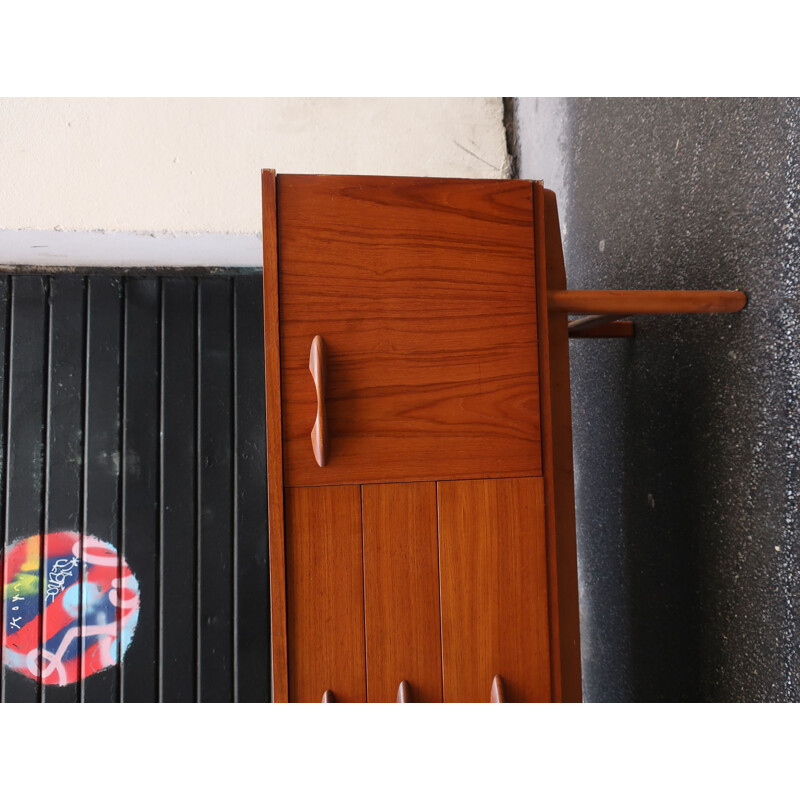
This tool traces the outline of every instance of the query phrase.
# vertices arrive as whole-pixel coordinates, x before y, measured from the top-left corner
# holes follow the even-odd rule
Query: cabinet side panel
[[[551,697],[544,513],[544,490],[542,478],[517,478],[512,479],[442,482],[438,486],[444,701],[449,702],[488,702],[493,676],[499,674],[505,682],[507,702],[549,701]]]
[[[442,702],[442,681],[436,495],[436,483],[425,483],[379,484],[362,487],[368,698],[370,702],[395,702],[400,681],[409,683],[412,702]]]
[[[566,313],[547,309],[547,290],[566,290],[566,278],[556,200],[553,191],[545,191],[541,183],[537,181],[534,185],[534,221],[536,232],[536,261],[539,314],[542,444],[547,516],[547,532],[553,700],[559,702],[581,702],[582,692],[577,568],[569,360],[568,318]]]
[[[291,702],[320,702],[325,690],[333,691],[337,702],[366,702],[366,687],[361,510],[360,486],[335,486],[293,489],[286,489],[285,506],[289,698]]]
[[[273,702],[288,702],[285,567],[283,472],[280,360],[278,277],[278,253],[276,176],[274,170],[262,170],[263,283],[265,358],[267,447],[267,476],[268,504],[271,639]]]

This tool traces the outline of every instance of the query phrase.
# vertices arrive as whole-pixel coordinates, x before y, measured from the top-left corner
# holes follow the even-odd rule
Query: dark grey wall
[[[517,104],[520,177],[541,179],[559,195],[569,288],[743,289],[749,296],[748,307],[738,315],[639,318],[635,340],[583,340],[571,342],[573,409],[585,699],[589,701],[792,701],[800,699],[799,649],[800,571],[798,532],[798,474],[800,354],[800,102],[781,100],[542,100],[521,98]]]

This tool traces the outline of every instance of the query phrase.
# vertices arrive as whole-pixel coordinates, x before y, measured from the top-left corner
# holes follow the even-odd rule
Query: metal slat
[[[47,348],[47,278],[20,276],[13,278],[8,379],[9,391],[5,524],[5,549],[13,542],[41,534],[43,527],[46,380],[45,375]],[[41,538],[33,544],[22,568],[26,574],[33,576],[23,592],[33,609],[27,627],[27,636],[15,651],[18,657],[37,652],[41,647],[41,633],[43,588]],[[40,682],[6,667],[2,689],[4,702],[35,702],[41,699]],[[13,580],[6,562],[4,586]],[[4,658],[10,648],[7,637],[4,643]],[[11,603],[6,602],[6,614],[12,614]],[[12,615],[12,623],[20,615]]]
[[[235,425],[235,482],[237,569],[236,573],[237,679],[236,700],[243,702],[267,702],[271,696],[269,603],[263,600],[269,596],[268,546],[266,482],[263,305],[261,276],[242,276],[234,279]]]
[[[161,540],[161,647],[160,700],[190,702],[195,700],[197,644],[194,576],[196,555],[195,483],[196,463],[196,300],[195,281],[189,278],[163,278],[162,286],[161,450],[160,518]]]
[[[120,545],[122,402],[120,388],[122,380],[123,284],[120,278],[89,277],[87,289],[86,353],[85,375],[83,508],[82,536],[92,535],[106,542],[119,551]],[[80,672],[84,677],[80,687],[81,701],[86,702],[114,702],[119,700],[119,636],[112,649],[116,664],[89,676],[85,663]],[[81,604],[85,622],[88,600],[85,586]]]
[[[5,594],[7,579],[3,556],[6,539],[7,457],[7,438],[9,423],[8,411],[9,407],[9,365],[11,326],[10,322],[12,285],[11,278],[3,277],[0,280],[0,320],[4,326],[0,334],[0,414],[1,427],[0,432],[0,521],[3,531],[0,540],[0,586]],[[6,644],[6,613],[7,605],[4,594],[0,608],[0,701],[4,696],[3,686],[5,670],[1,664]]]
[[[47,378],[47,429],[44,534],[64,531],[79,532],[82,515],[84,368],[84,316],[85,280],[77,276],[68,276],[56,280],[50,279],[50,313]],[[46,638],[53,639],[49,651],[54,651],[71,628],[80,629],[81,608],[79,603],[76,622],[67,622],[59,631],[58,613],[52,603],[44,602],[43,623]],[[42,700],[49,702],[74,702],[78,700],[79,674],[78,681],[60,685],[42,681]],[[80,668],[80,659],[76,657],[81,651],[83,639],[79,636],[63,655],[65,661],[75,658],[75,665]],[[56,562],[62,554],[51,549],[50,537],[45,536],[44,549],[45,564]],[[63,588],[80,583],[80,572],[73,569]]]
[[[232,454],[232,344],[231,281],[224,279],[199,280],[199,388],[200,396],[199,419],[200,445],[199,495],[200,505],[199,529],[200,605],[199,656],[200,664],[199,701],[224,702],[233,700],[233,568],[232,549],[233,505]]]
[[[159,611],[158,606],[159,569],[158,514],[159,455],[158,449],[160,377],[159,279],[129,278],[125,282],[123,418],[121,553],[138,580],[140,599],[138,621],[132,644],[121,659],[121,699],[125,702],[155,702],[158,698],[157,674],[158,670]]]

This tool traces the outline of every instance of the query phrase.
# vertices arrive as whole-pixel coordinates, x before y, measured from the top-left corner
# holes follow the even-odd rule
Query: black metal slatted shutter
[[[0,275],[0,451],[0,514],[5,548],[3,620],[0,628],[4,657],[0,691],[3,701],[268,701],[270,672],[262,304],[260,274],[237,274],[229,277],[93,275]],[[81,552],[93,536],[119,552],[138,582],[138,619],[128,647],[116,637],[113,664],[93,672],[77,657],[77,680],[44,680],[41,662],[38,680],[9,665],[9,643],[23,622],[20,607],[25,588],[30,637],[56,625],[60,608],[47,593],[59,573],[45,551],[52,537],[36,535],[67,531],[80,540]],[[8,552],[31,537],[39,543],[38,575],[27,574],[25,587],[10,573]],[[79,593],[80,614],[86,615],[90,586]],[[80,637],[64,651],[65,657],[83,645]]]

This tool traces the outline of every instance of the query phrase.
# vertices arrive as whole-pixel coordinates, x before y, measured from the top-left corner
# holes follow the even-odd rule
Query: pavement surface
[[[800,101],[773,99],[517,99],[515,105],[518,177],[543,180],[558,196],[569,289],[739,289],[748,293],[748,306],[739,314],[638,318],[633,340],[575,340],[570,344],[584,693],[585,701],[800,701],[800,544],[798,530],[800,483]]]

